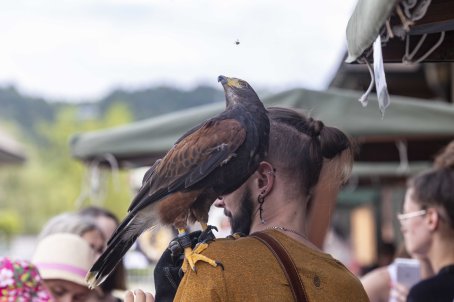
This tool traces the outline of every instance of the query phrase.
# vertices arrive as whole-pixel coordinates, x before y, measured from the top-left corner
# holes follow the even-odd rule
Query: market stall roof
[[[382,121],[378,106],[373,106],[376,96],[371,96],[372,104],[364,108],[357,101],[360,95],[358,92],[334,89],[325,92],[303,89],[294,89],[263,99],[266,106],[279,106],[304,109],[313,117],[322,119],[328,126],[335,126],[345,131],[355,139],[360,146],[359,161],[399,162],[401,158],[395,142],[402,141],[407,147],[407,156],[409,161],[430,161],[432,155],[448,142],[454,138],[454,106],[436,102],[426,102],[416,99],[393,96],[393,103]],[[72,155],[76,158],[85,161],[103,161],[108,155],[115,157],[119,164],[127,167],[149,165],[164,154],[182,134],[201,122],[223,110],[225,105],[220,102],[173,113],[115,128],[78,134],[73,136],[70,143]]]
[[[454,2],[443,0],[379,0],[358,0],[357,4],[347,26],[348,63],[354,62],[362,56],[370,57],[369,49],[379,34],[388,38],[382,39],[383,49],[383,62],[402,62],[406,51],[406,42],[404,37],[409,37],[409,52],[419,47],[411,61],[415,61],[426,53],[440,41],[440,45],[432,53],[421,61],[426,62],[454,61]],[[421,46],[417,46],[423,34],[427,34]]]
[[[26,159],[25,155],[20,144],[0,129],[0,165],[9,164],[18,164],[23,163]]]
[[[355,61],[370,47],[377,37],[381,29],[390,15],[395,5],[399,1],[395,0],[382,0],[378,1],[370,0],[359,0],[347,25],[347,38],[348,56],[346,61],[350,63]]]

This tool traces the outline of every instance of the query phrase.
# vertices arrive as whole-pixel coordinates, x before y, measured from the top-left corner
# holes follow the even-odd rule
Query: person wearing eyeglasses
[[[403,213],[398,215],[407,251],[411,254],[421,258],[427,258],[430,262],[434,271],[434,276],[421,281],[411,288],[406,300],[411,302],[426,301],[454,301],[454,170],[454,141],[437,158],[433,169],[422,173],[412,178],[408,182],[403,208]]]

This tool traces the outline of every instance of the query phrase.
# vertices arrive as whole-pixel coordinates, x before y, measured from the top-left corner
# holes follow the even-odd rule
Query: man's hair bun
[[[324,127],[324,123],[318,120],[314,120],[313,118],[309,118],[308,124],[309,132],[311,137],[318,137]]]

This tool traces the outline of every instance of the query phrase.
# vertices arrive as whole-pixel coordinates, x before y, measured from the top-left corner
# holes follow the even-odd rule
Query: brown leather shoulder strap
[[[302,281],[299,275],[295,265],[292,259],[287,252],[280,242],[275,239],[269,235],[265,233],[261,232],[257,232],[249,235],[259,240],[267,246],[271,250],[281,266],[287,278],[291,288],[295,301],[300,302],[306,302],[308,301],[306,293],[304,289]]]

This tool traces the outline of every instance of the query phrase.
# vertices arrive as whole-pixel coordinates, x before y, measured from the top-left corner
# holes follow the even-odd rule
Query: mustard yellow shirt
[[[262,243],[255,238],[245,237],[237,239],[218,239],[210,244],[203,254],[212,259],[221,261],[224,266],[224,270],[219,266],[215,268],[201,261],[196,264],[197,273],[190,270],[185,274],[180,284],[174,301],[263,301],[293,301],[293,297],[284,273],[272,252]],[[276,230],[267,230],[266,232],[275,238],[286,248],[296,265],[309,301],[369,301],[367,296],[358,278],[354,275],[342,264],[331,256],[308,247]]]

